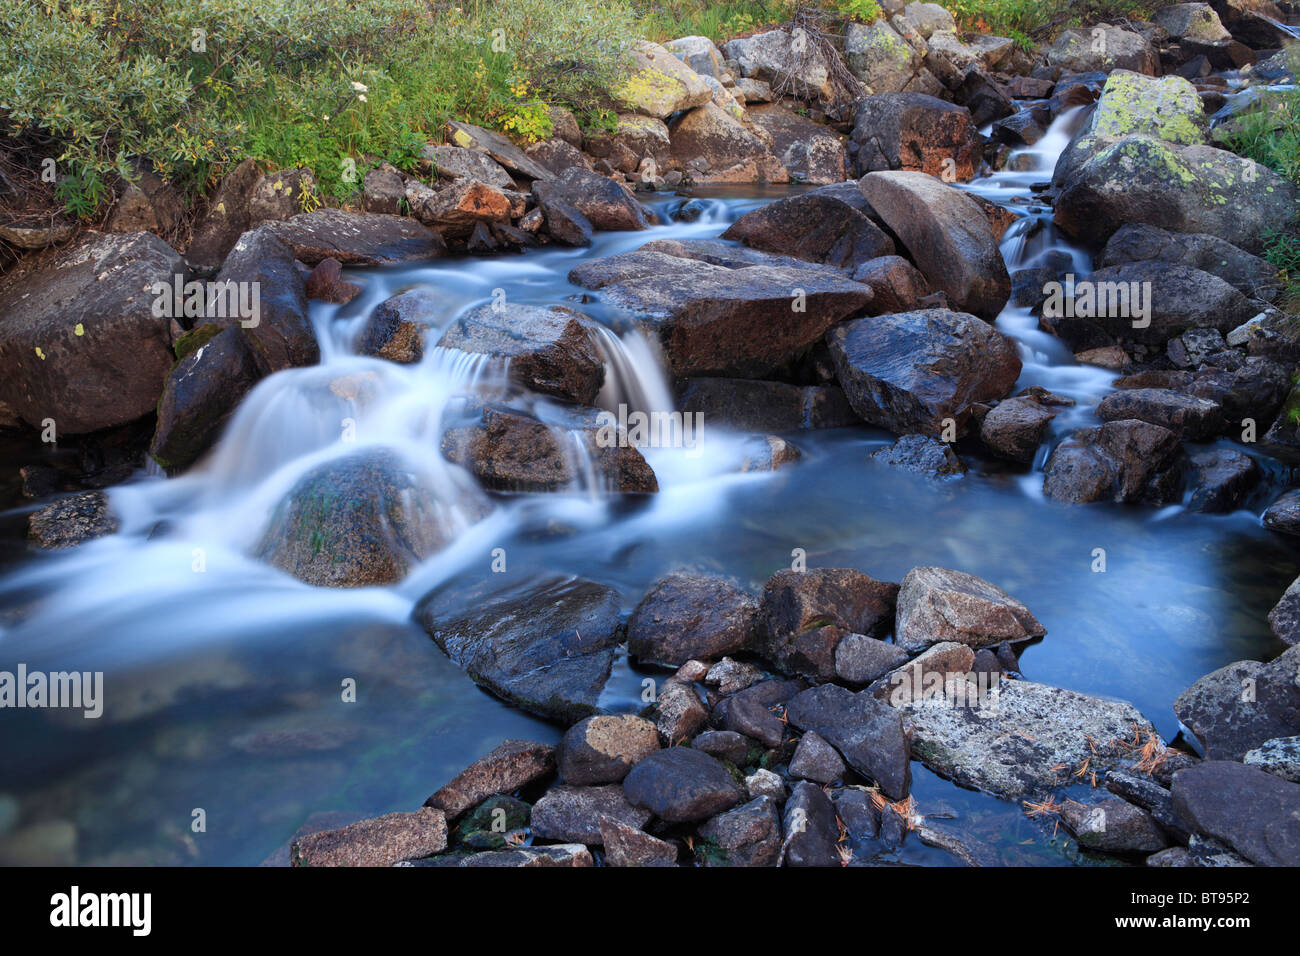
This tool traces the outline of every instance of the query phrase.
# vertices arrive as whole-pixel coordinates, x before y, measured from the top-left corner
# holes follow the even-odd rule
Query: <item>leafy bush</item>
[[[1163,0],[943,0],[943,5],[952,13],[960,28],[1014,38],[1022,46],[1032,46],[1033,41],[1048,41],[1067,28],[1121,18],[1146,19],[1158,7],[1164,5]]]
[[[453,118],[492,125],[528,140],[550,135],[548,100],[584,113],[599,109],[601,92],[615,79],[638,32],[635,15],[623,0],[475,0],[462,9],[411,0],[183,0],[157,5],[124,0],[3,0],[0,16],[0,115],[14,131],[39,130],[58,140],[59,196],[72,213],[89,217],[105,203],[117,182],[137,176],[136,160],[147,159],[162,177],[183,188],[199,189],[249,155],[282,166],[311,166],[323,191],[341,200],[356,189],[366,165],[383,159],[409,169],[423,144]]]

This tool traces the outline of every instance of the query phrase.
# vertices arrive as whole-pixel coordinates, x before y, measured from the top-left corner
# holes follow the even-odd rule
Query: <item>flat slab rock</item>
[[[439,234],[410,218],[376,213],[358,213],[335,209],[323,209],[313,212],[300,214],[283,221],[268,223],[266,227],[292,248],[295,258],[312,265],[331,257],[344,265],[382,265],[423,260],[446,255],[447,246]]]
[[[1247,752],[1274,738],[1300,734],[1300,646],[1295,645],[1271,662],[1241,661],[1227,665],[1201,678],[1175,700],[1173,709],[1178,718],[1204,746],[1208,757],[1215,760],[1241,760]]]
[[[449,819],[454,820],[489,797],[512,792],[554,771],[556,766],[556,750],[552,746],[532,741],[507,740],[465,769],[426,800],[425,805],[443,810]]]
[[[1022,680],[1001,680],[993,707],[964,706],[956,706],[943,694],[899,703],[912,732],[912,754],[932,770],[961,784],[1009,799],[1045,791],[1074,781],[1072,774],[1086,761],[1100,776],[1128,753],[1115,742],[1134,740],[1135,733],[1155,735],[1155,728],[1128,702],[1101,699],[1068,690]],[[949,690],[954,681],[966,682],[963,676],[949,679]],[[1089,737],[1097,744],[1094,753]]]
[[[557,576],[510,588],[487,582],[471,587],[453,586],[428,597],[417,607],[416,617],[451,659],[481,685],[526,710],[569,724],[598,712],[598,699],[610,673],[621,631],[620,599],[612,588],[583,579]]]
[[[423,858],[443,851],[447,845],[447,828],[445,815],[441,810],[426,807],[411,813],[392,813],[339,828],[302,836],[290,847],[293,866],[349,866],[376,867],[389,866],[402,861]]]
[[[1256,768],[1230,761],[1211,760],[1180,771],[1174,775],[1171,788],[1175,811],[1190,831],[1212,837],[1225,843],[1251,862],[1267,866],[1300,866],[1300,785],[1286,781]]]

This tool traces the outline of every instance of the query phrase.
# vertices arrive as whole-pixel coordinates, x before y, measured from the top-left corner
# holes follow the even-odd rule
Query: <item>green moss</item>
[[[178,362],[205,345],[224,329],[215,323],[207,323],[181,335],[174,344],[173,349]]]

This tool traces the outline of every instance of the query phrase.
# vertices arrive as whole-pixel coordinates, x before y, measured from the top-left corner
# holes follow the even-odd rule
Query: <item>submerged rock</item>
[[[452,538],[459,516],[443,502],[393,452],[382,449],[361,452],[317,466],[300,479],[273,515],[256,551],[257,556],[304,582],[318,586],[354,587],[397,583],[409,569],[444,546]]]
[[[620,600],[612,588],[579,578],[555,576],[513,587],[487,580],[467,587],[447,587],[425,597],[416,608],[415,615],[441,649],[478,684],[526,710],[568,724],[600,712],[598,702],[612,666],[621,631]]]
[[[938,477],[959,476],[965,474],[966,468],[949,444],[929,436],[919,435],[904,435],[892,444],[872,453],[871,459],[927,477]]]

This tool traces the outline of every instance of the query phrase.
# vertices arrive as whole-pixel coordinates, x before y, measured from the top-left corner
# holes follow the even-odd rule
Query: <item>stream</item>
[[[1079,402],[1056,419],[1032,471],[984,457],[975,441],[957,445],[971,472],[959,480],[931,481],[869,459],[893,437],[868,427],[792,433],[804,460],[774,473],[738,474],[744,437],[705,423],[700,449],[646,449],[662,490],[644,501],[609,497],[590,479],[559,495],[498,496],[488,517],[474,523],[485,496],[438,452],[440,432],[466,395],[499,379],[502,370],[471,356],[430,347],[421,363],[405,367],[355,355],[351,347],[366,316],[390,295],[423,284],[442,297],[439,328],[501,292],[510,302],[578,307],[612,331],[598,336],[609,363],[601,405],[670,411],[671,390],[656,350],[625,322],[565,279],[582,260],[630,251],[653,239],[715,238],[739,217],[789,189],[698,192],[692,200],[661,194],[648,201],[664,224],[641,233],[598,233],[593,246],[347,272],[365,291],[347,306],[312,303],[322,364],[275,374],[249,394],[206,462],[177,479],[144,473],[109,492],[121,531],[63,554],[39,555],[21,542],[29,505],[0,514],[0,669],[104,671],[105,709],[98,720],[59,710],[9,712],[0,754],[0,841],[51,863],[256,865],[269,858],[313,812],[339,811],[361,816],[415,808],[434,790],[506,737],[556,741],[561,731],[481,692],[409,617],[416,601],[434,587],[478,578],[503,547],[511,579],[564,571],[613,585],[630,613],[654,578],[676,566],[725,573],[756,591],[802,547],[810,567],[853,567],[895,582],[917,564],[956,568],[990,580],[1025,603],[1048,631],[1020,657],[1026,679],[1132,701],[1169,740],[1180,732],[1170,704],[1192,682],[1225,663],[1279,652],[1265,615],[1295,576],[1300,549],[1261,527],[1258,515],[1289,476],[1280,464],[1261,457],[1268,478],[1248,510],[1217,516],[1102,504],[1070,507],[1043,499],[1041,467],[1050,445],[1092,418],[1116,375],[1077,364],[1064,344],[1039,330],[1030,309],[1007,306],[996,325],[1017,340],[1025,366],[1017,389],[1037,384]],[[275,506],[303,473],[367,444],[396,448],[435,493],[458,539],[392,588],[333,590],[309,587],[249,556]],[[918,812],[946,821],[1010,865],[1088,862],[1068,837],[1011,804],[957,787],[913,764]],[[1065,252],[1080,278],[1092,269],[1089,252],[1061,240],[1038,193],[1068,139],[1074,114],[1065,114],[1033,150],[1028,172],[1000,173],[964,186],[1019,212],[1002,246],[1011,272]],[[613,710],[639,711],[642,673],[621,660],[603,702]],[[953,857],[911,839],[882,862],[951,866]],[[1106,550],[1106,571],[1093,571],[1097,548]],[[344,701],[346,682],[355,681],[355,702]],[[191,829],[200,808],[207,829]]]

